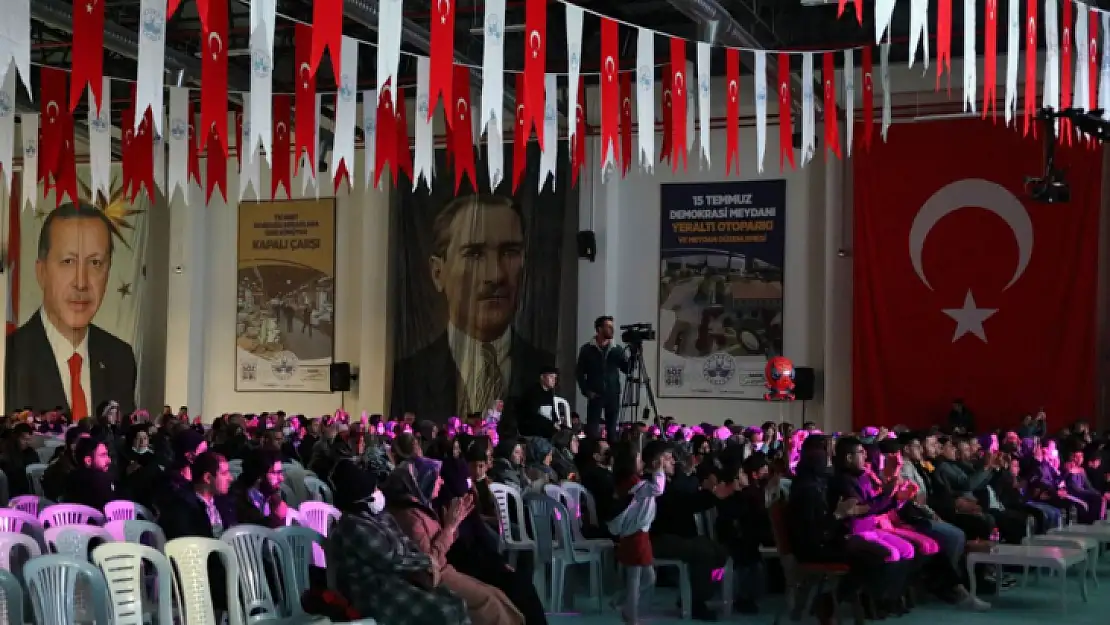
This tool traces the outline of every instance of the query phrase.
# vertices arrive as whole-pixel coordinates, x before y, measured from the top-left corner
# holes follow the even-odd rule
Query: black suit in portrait
[[[443,425],[450,416],[466,417],[458,413],[457,399],[461,376],[452,354],[446,330],[435,341],[408,357],[397,361],[394,368],[393,387],[391,398],[393,414],[398,417],[406,412],[414,412],[418,420],[429,420]],[[511,369],[507,396],[502,398],[507,410],[537,381],[543,367],[554,365],[554,355],[530,344],[514,331],[511,336],[509,356]]]
[[[28,407],[37,412],[52,410],[59,406],[69,407],[55,355],[48,340],[40,311],[7,337],[5,384],[5,412],[9,414]],[[93,415],[99,405],[110,400],[118,401],[121,418],[135,411],[135,393],[137,373],[136,361],[130,345],[91,323],[88,328],[87,346],[91,389],[86,390],[92,395],[87,398],[89,414]]]

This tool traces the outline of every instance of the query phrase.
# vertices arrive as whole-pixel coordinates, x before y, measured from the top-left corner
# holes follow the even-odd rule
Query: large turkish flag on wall
[[[1095,403],[1096,292],[1101,152],[1057,148],[1057,164],[1066,170],[1072,193],[1070,203],[1051,205],[1033,202],[1024,191],[1024,177],[1043,172],[1041,141],[1024,140],[1010,129],[976,120],[901,125],[886,142],[854,157],[854,275],[853,420],[854,426],[906,424],[915,429],[945,423],[953,399],[962,398],[976,417],[977,430],[1017,426],[1021,415],[1043,407],[1057,423],[1091,415]]]

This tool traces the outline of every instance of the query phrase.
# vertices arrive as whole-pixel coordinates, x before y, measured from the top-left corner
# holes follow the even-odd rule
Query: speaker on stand
[[[800,401],[802,406],[802,426],[806,421],[806,402],[812,400],[815,395],[815,370],[811,367],[795,367],[794,371],[795,375],[794,381],[795,383],[794,394],[795,400]]]
[[[329,385],[331,392],[341,392],[341,410],[345,411],[345,397],[346,393],[350,392],[353,381],[357,381],[358,377],[357,371],[353,371],[349,362],[335,362],[330,365],[329,372]]]

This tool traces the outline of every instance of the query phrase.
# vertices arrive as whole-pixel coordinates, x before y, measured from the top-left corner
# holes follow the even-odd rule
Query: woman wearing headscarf
[[[431,559],[435,573],[445,586],[464,600],[471,619],[475,625],[523,625],[524,617],[502,591],[460,572],[448,562],[447,554],[459,537],[461,526],[474,510],[474,497],[470,494],[451,500],[441,516],[437,514],[432,503],[438,496],[443,483],[440,473],[441,462],[424,458],[414,458],[400,464],[386,482],[384,490],[390,512],[404,531]]]
[[[558,475],[560,480],[575,480],[577,471],[574,461],[579,448],[579,441],[576,435],[569,429],[561,429],[553,435],[551,441],[554,448],[551,465]]]
[[[364,617],[392,625],[425,625],[429,623],[448,625],[471,625],[464,601],[441,584],[431,558],[406,536],[394,518],[384,511],[385,500],[372,473],[363,470],[354,462],[340,464],[336,469],[335,503],[344,514],[330,530],[326,543],[329,586],[337,591]]]
[[[539,437],[534,437],[527,444],[527,464],[525,468],[525,474],[529,482],[529,487],[540,493],[546,484],[559,484],[559,474],[551,467],[554,449],[550,441]]]
[[[494,448],[493,453],[494,458],[489,473],[490,478],[495,482],[512,485],[521,490],[528,488],[529,482],[524,473],[524,454],[522,446],[517,440],[509,438],[499,442]]]

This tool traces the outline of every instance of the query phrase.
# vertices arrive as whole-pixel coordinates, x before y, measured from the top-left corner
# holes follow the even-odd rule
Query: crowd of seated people
[[[46,498],[103,508],[110,500],[127,499],[151,508],[169,539],[186,536],[217,537],[239,523],[275,528],[287,524],[291,510],[283,497],[283,462],[297,461],[329,485],[342,517],[327,535],[328,573],[313,570],[313,586],[332,585],[360,615],[393,624],[437,622],[499,625],[542,624],[547,620],[527,560],[517,570],[501,554],[499,513],[490,485],[507,483],[523,493],[543,493],[546,485],[575,481],[592,495],[598,523],[581,528],[585,538],[613,540],[627,571],[638,571],[624,585],[624,621],[637,623],[636,596],[656,577],[645,572],[654,558],[683,561],[690,579],[694,620],[717,620],[712,600],[722,593],[740,613],[757,613],[765,587],[781,584],[782,570],[764,555],[784,540],[798,562],[846,567],[835,593],[840,599],[861,596],[867,613],[876,618],[901,615],[914,608],[913,588],[970,611],[991,607],[970,595],[962,559],[969,550],[988,549],[993,542],[1020,543],[1029,531],[1044,532],[1065,522],[1092,523],[1104,519],[1110,488],[1104,463],[1107,447],[1084,422],[1048,436],[1043,415],[1025,417],[1014,430],[972,436],[974,419],[964,406],[950,428],[913,432],[868,428],[858,434],[824,435],[810,422],[797,429],[789,424],[682,426],[667,418],[659,425],[633,424],[620,429],[619,440],[587,435],[576,418],[568,428],[553,425],[551,437],[518,437],[512,428],[475,419],[438,424],[369,416],[356,423],[341,413],[314,419],[280,413],[221,416],[207,428],[170,409],[153,421],[141,412],[124,419],[110,411],[65,428],[63,415],[37,419],[23,413],[0,423],[0,462],[12,497],[32,492],[24,468],[40,461],[33,442],[36,433],[64,437],[41,482]],[[979,588],[1013,583],[986,570],[976,582]],[[831,619],[833,593],[814,603],[818,618]],[[735,573],[733,588],[721,589],[723,567],[730,562]],[[229,471],[232,461],[242,465],[237,478]],[[214,580],[224,579],[217,566],[209,572]]]

